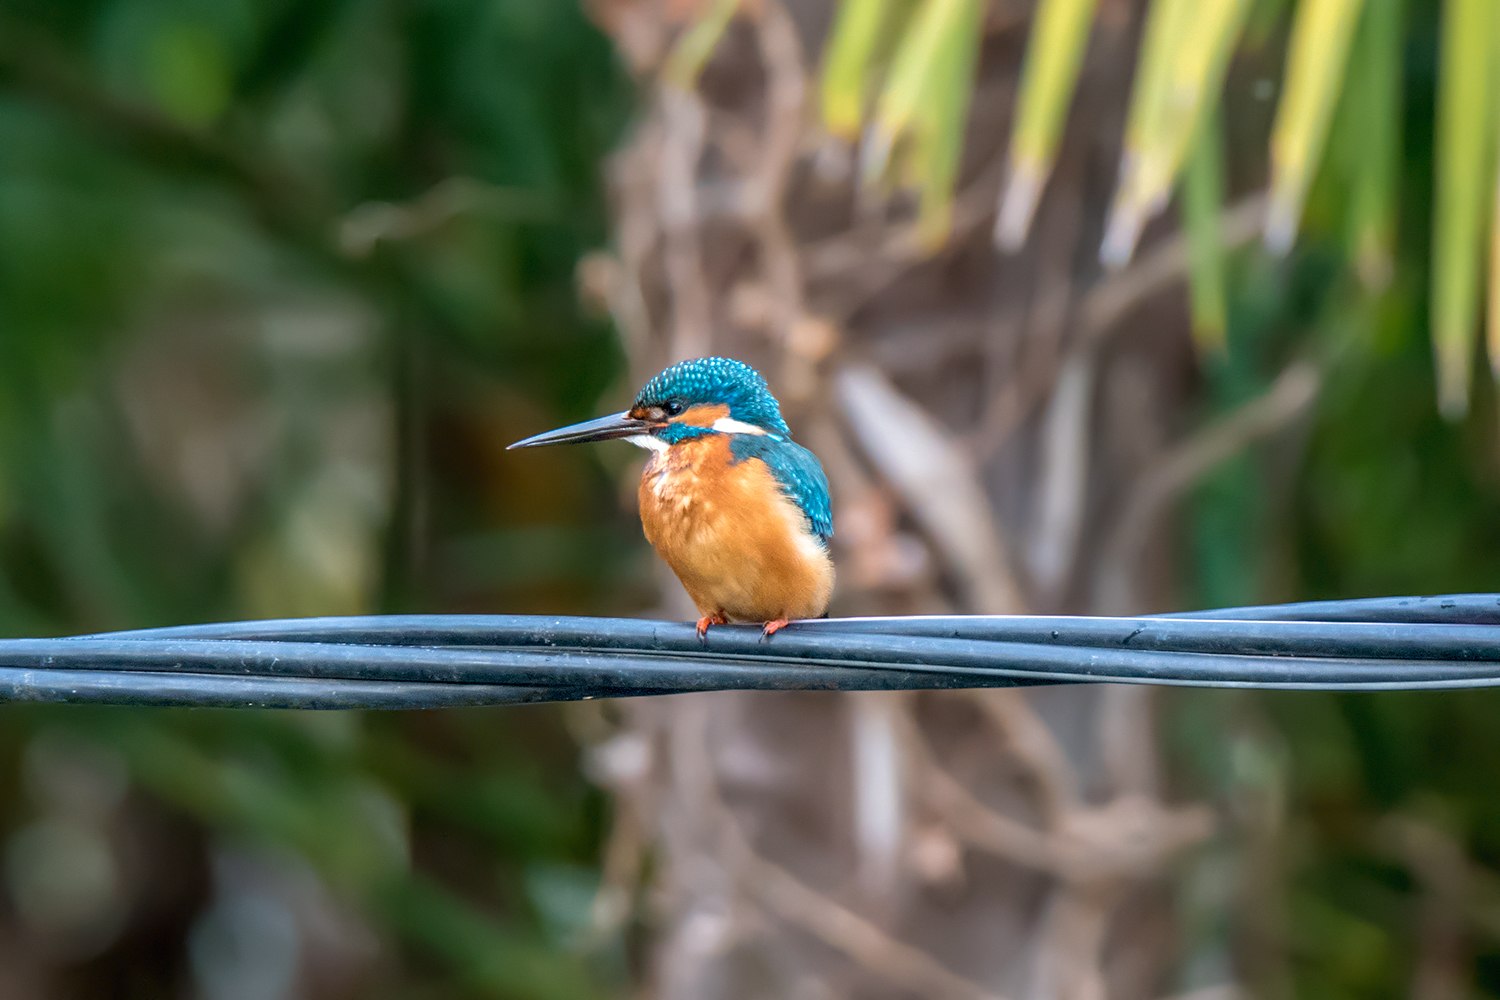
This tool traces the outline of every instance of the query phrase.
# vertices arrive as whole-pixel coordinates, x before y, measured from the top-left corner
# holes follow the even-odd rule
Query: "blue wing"
[[[735,462],[755,457],[765,463],[785,493],[807,517],[813,533],[825,547],[833,534],[833,528],[828,481],[821,463],[811,451],[794,442],[776,435],[734,434],[731,440],[731,451]]]

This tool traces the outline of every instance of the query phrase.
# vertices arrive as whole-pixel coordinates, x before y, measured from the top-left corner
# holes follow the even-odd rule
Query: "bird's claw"
[[[761,641],[764,642],[777,632],[789,624],[789,619],[782,618],[766,622],[763,627]]]
[[[696,630],[699,641],[705,643],[708,630],[711,625],[723,625],[728,623],[727,617],[720,612],[703,616],[696,622]]]

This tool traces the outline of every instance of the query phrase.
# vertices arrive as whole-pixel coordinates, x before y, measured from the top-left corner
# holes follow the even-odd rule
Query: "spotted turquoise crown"
[[[696,405],[722,404],[727,406],[732,419],[757,426],[772,434],[790,437],[790,432],[779,406],[766,381],[755,369],[738,360],[721,357],[707,357],[677,363],[665,369],[645,384],[634,402],[640,408],[661,407],[677,402],[684,410]]]

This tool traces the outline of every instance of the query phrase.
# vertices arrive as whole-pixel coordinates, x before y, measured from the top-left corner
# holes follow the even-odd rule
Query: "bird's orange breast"
[[[639,493],[641,519],[646,537],[676,574],[702,614],[723,613],[732,619],[755,622],[817,617],[826,611],[833,587],[834,571],[827,551],[810,532],[806,517],[791,499],[785,495],[769,469],[757,458],[732,463],[729,437],[715,434],[684,441],[653,455],[642,476]]]

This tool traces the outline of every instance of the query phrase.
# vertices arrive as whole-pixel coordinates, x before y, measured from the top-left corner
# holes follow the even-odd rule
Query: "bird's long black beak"
[[[662,425],[653,422],[631,417],[628,410],[618,413],[570,425],[529,437],[509,445],[507,450],[548,445],[578,443],[618,439],[645,434]]]

